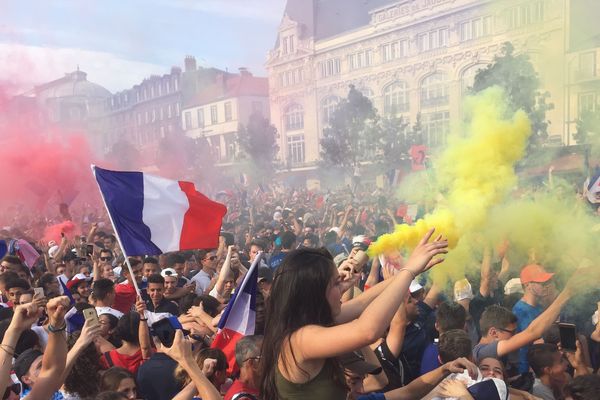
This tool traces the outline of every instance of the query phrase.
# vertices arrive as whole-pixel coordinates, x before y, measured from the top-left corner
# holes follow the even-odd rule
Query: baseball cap
[[[28,349],[22,352],[16,360],[13,368],[16,375],[19,380],[22,381],[22,377],[28,373],[30,368],[33,363],[38,357],[43,356],[43,354],[40,350],[36,349]]]
[[[409,288],[409,292],[412,294],[418,292],[418,291],[423,289],[423,286],[420,284],[415,280],[413,280],[410,285]]]
[[[474,384],[468,387],[467,390],[475,400],[507,400],[509,397],[508,389],[506,383],[500,379],[494,378],[490,378]]]
[[[554,275],[554,273],[550,273],[546,271],[543,267],[537,264],[529,264],[522,269],[520,275],[520,279],[522,284],[533,282],[541,283],[546,282],[551,279]]]
[[[90,281],[93,279],[92,278],[80,273],[78,274],[77,274],[70,280],[66,283],[67,288],[70,290],[81,282],[86,281]]]
[[[273,274],[272,270],[268,267],[260,267],[258,270],[258,282],[264,281],[268,282],[272,282],[273,280]]]
[[[160,274],[163,278],[166,277],[173,276],[177,277],[177,272],[172,268],[166,268],[162,270]]]
[[[505,285],[504,290],[504,294],[506,295],[510,295],[516,293],[524,293],[524,292],[520,278],[511,278]]]

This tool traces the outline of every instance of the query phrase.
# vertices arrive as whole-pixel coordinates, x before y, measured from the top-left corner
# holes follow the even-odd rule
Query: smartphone
[[[35,287],[34,290],[34,297],[42,298],[45,297],[44,289],[41,287]]]
[[[183,330],[183,328],[177,317],[169,317],[161,320],[152,324],[151,329],[152,335],[157,337],[162,344],[167,347],[172,347],[175,335],[177,329]],[[184,334],[190,333],[184,330]]]
[[[560,342],[563,350],[570,352],[576,352],[577,348],[576,344],[577,340],[577,336],[576,327],[574,324],[564,323],[559,323]]]
[[[92,255],[94,251],[94,245],[92,244],[88,244],[86,247],[86,256],[88,257]]]
[[[352,258],[358,262],[357,272],[361,272],[363,269],[366,263],[368,262],[369,258],[366,252],[362,250],[358,250]]]
[[[93,325],[99,325],[99,321],[97,313],[95,308],[89,308],[82,310],[82,312],[86,321],[90,320]]]

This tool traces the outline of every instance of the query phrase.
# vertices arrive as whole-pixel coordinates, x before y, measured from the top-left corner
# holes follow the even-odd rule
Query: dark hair
[[[10,264],[17,265],[22,265],[22,261],[21,260],[18,256],[10,255],[5,255],[0,261],[0,263],[5,261]]]
[[[102,301],[106,299],[109,294],[114,292],[114,283],[109,279],[103,278],[97,280],[93,282],[92,288],[92,292],[95,298]]]
[[[257,246],[258,247],[263,251],[265,251],[267,248],[267,244],[264,240],[257,238],[258,239],[253,239],[250,243],[249,247],[253,246]]]
[[[577,376],[570,382],[564,388],[566,394],[570,396],[575,400],[596,400],[600,391],[600,376],[596,374],[587,374],[585,375]]]
[[[153,257],[145,257],[143,260],[143,264],[149,263],[150,264],[158,264],[158,259],[157,259]]]
[[[112,330],[116,328],[118,324],[119,320],[115,315],[108,313],[103,313],[98,316],[103,315],[107,316],[109,323],[109,329]]]
[[[203,295],[205,294],[199,296],[194,293],[190,293],[182,298],[179,303],[181,314],[185,314],[192,306],[198,306],[201,302],[203,307],[204,311],[212,317],[216,317],[219,312],[219,307],[221,304],[218,300],[213,297],[209,295]]]
[[[8,270],[3,273],[0,274],[0,282],[4,282],[5,283],[13,279],[19,279],[19,277],[17,273],[11,270]]]
[[[29,283],[25,280],[20,278],[15,278],[17,279],[11,279],[7,281],[5,286],[7,291],[12,288],[21,288],[25,290],[29,290],[31,287]]]
[[[131,379],[135,380],[134,376],[131,372],[126,369],[119,367],[111,367],[105,371],[102,375],[100,383],[100,391],[116,391],[118,388],[122,380],[127,379]]]
[[[328,286],[335,267],[330,253],[324,248],[316,249],[302,248],[290,252],[275,273],[266,311],[265,332],[260,370],[261,381],[260,386],[263,400],[271,400],[278,399],[279,395],[275,382],[275,372],[281,355],[285,364],[291,361],[297,364],[294,350],[290,348],[292,360],[287,360],[282,349],[286,340],[299,329],[308,325],[332,326],[334,322],[333,315],[326,296]],[[339,378],[343,371],[338,363],[333,379]],[[341,375],[340,384],[343,380],[343,375]]]
[[[168,267],[172,267],[176,264],[181,264],[185,263],[185,259],[181,254],[177,253],[172,253],[167,256],[166,265]]]
[[[121,317],[118,321],[114,334],[115,338],[135,345],[139,345],[139,329],[140,317],[137,312],[129,312]]]
[[[282,248],[287,250],[292,249],[296,241],[296,236],[293,232],[289,231],[286,231],[281,234],[280,239],[281,237],[281,244]]]
[[[124,394],[119,392],[113,391],[105,391],[100,393],[93,399],[96,400],[127,400],[127,396]]]
[[[77,394],[80,398],[84,398],[96,395],[99,391],[99,386],[98,382],[100,378],[100,373],[101,367],[99,361],[100,356],[94,344],[90,343],[75,360],[73,367],[63,383],[68,393]],[[69,348],[72,348],[80,335],[79,331],[69,337]]]
[[[29,349],[39,347],[39,338],[35,332],[30,329],[26,329],[20,335],[15,346],[14,353],[14,357],[17,358],[20,354]],[[9,319],[5,319],[0,322],[0,342],[2,341],[11,322]]]
[[[152,274],[147,278],[147,282],[148,284],[152,283],[156,284],[160,284],[164,285],[165,283],[165,279],[159,274]]]
[[[129,264],[131,265],[132,269],[137,266],[141,264],[141,261],[137,259],[130,257],[128,257]],[[125,263],[124,264],[122,270],[122,274],[127,275],[129,275],[129,269]]]
[[[453,361],[461,357],[470,357],[472,350],[472,344],[468,335],[464,330],[458,329],[451,329],[441,334],[439,344],[439,354],[441,362],[445,363]]]
[[[26,266],[22,264],[21,265],[15,268],[15,272],[21,272],[25,274],[30,277],[31,277],[31,273],[30,269]]]
[[[39,279],[38,283],[40,287],[44,287],[44,288],[49,284],[56,282],[57,282],[57,279],[55,275],[51,273],[44,273]]]
[[[557,345],[549,343],[543,343],[541,344],[537,344],[531,345],[528,351],[527,355],[527,359],[531,367],[538,378],[544,375],[544,369],[548,367],[552,367],[555,358],[554,355],[559,352]]]
[[[115,235],[109,234],[111,235],[107,235],[103,238],[107,239],[106,238],[110,239],[114,244],[116,242],[116,238]]]
[[[304,240],[308,240],[313,246],[317,246],[319,242],[318,236],[314,234],[310,233],[304,236]]]
[[[461,305],[455,302],[444,302],[439,305],[436,314],[436,321],[438,325],[440,333],[455,329],[460,329],[464,330],[466,319],[466,311]]]
[[[114,255],[112,251],[112,250],[104,248],[101,248],[100,251],[100,256],[103,253],[109,253],[111,257],[111,258],[115,256]]]
[[[501,306],[497,305],[488,306],[482,314],[480,321],[480,331],[482,336],[486,337],[489,331],[492,327],[497,328],[505,328],[509,325],[517,322],[516,316],[509,310]]]

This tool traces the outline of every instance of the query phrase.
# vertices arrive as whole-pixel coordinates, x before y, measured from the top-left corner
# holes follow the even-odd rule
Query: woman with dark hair
[[[109,368],[114,366],[125,368],[133,374],[136,374],[139,367],[151,354],[150,340],[145,320],[141,320],[139,314],[135,312],[131,312],[126,314],[119,320],[115,330],[115,337],[122,342],[121,347],[103,353],[100,362],[104,368]]]
[[[430,243],[433,228],[422,238],[404,267],[393,278],[378,284],[361,295],[343,304],[341,300],[342,293],[355,284],[358,275],[347,270],[348,264],[342,264],[339,272],[335,267],[331,254],[324,249],[301,249],[290,252],[276,272],[267,306],[264,342],[261,361],[261,395],[263,400],[288,399],[312,399],[345,400],[348,390],[345,385],[343,371],[336,357],[368,345],[381,338],[397,310],[406,297],[410,283],[421,273],[442,261],[433,257],[447,252],[447,242],[439,237]]]
[[[105,392],[107,391],[120,393],[127,399],[137,399],[137,389],[134,376],[131,372],[123,368],[117,367],[112,367],[103,373],[100,383],[100,391]]]

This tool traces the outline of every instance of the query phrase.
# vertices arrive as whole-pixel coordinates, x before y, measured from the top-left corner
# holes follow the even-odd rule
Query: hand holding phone
[[[84,309],[82,312],[86,321],[89,321],[90,325],[95,326],[99,326],[100,325],[97,313],[95,308],[87,308],[89,309]]]
[[[559,323],[559,329],[561,348],[565,351],[569,352],[573,352],[573,353],[577,351],[577,336],[576,327],[574,324],[564,323]]]

